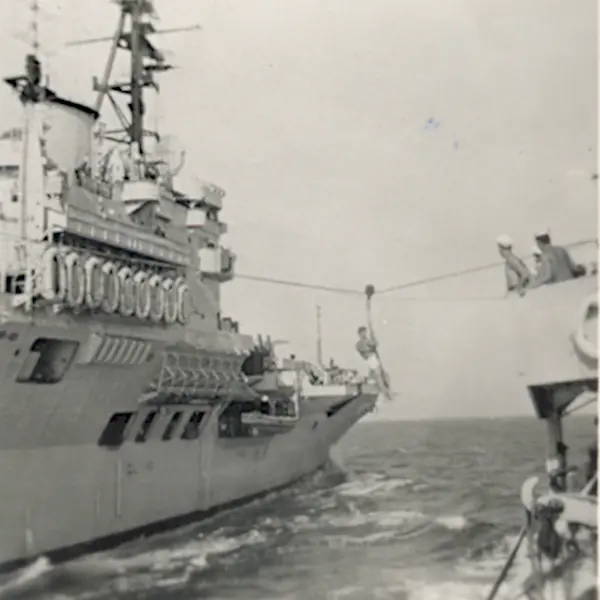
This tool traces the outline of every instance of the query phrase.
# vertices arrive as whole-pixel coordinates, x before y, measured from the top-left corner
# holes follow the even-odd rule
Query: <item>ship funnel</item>
[[[97,113],[88,107],[68,100],[56,97],[50,101],[48,113],[48,129],[45,135],[45,149],[48,157],[54,161],[62,171],[71,172],[80,165],[85,159],[91,155],[91,143],[93,127],[97,117]]]

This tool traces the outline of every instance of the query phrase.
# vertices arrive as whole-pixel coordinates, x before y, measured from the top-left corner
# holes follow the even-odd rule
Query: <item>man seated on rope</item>
[[[369,335],[366,327],[362,326],[358,328],[358,334],[359,338],[355,346],[357,351],[366,362],[369,369],[369,375],[374,378],[380,391],[390,399],[390,394],[388,381],[379,359],[377,351],[377,342],[373,334]]]

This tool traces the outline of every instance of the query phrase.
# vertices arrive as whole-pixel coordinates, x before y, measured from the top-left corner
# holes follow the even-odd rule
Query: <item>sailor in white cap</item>
[[[536,276],[532,282],[531,287],[535,288],[545,284],[556,283],[569,280],[579,276],[585,273],[585,269],[575,264],[565,248],[553,245],[551,239],[549,230],[545,229],[536,233],[535,238],[536,245],[540,252],[540,261]]]
[[[499,248],[510,249],[511,249],[513,245],[513,242],[509,235],[503,234],[502,234],[497,237],[496,241]]]
[[[534,235],[534,237],[536,240],[541,238],[542,239],[546,238],[550,239],[551,234],[549,228],[544,228],[546,229],[541,229],[537,231]]]
[[[505,261],[505,272],[508,292],[515,290],[522,296],[531,279],[530,273],[524,262],[517,256],[513,252],[513,243],[511,238],[504,234],[497,237],[496,241],[499,252]]]

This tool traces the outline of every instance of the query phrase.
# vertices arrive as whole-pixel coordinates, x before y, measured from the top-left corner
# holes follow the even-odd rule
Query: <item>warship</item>
[[[98,99],[94,108],[61,97],[46,81],[36,51],[26,56],[25,74],[4,79],[21,100],[25,125],[16,131],[18,153],[5,151],[6,164],[0,170],[0,449],[0,567],[9,571],[41,557],[60,561],[195,520],[285,486],[326,465],[331,446],[376,405],[379,391],[373,381],[340,369],[332,379],[324,368],[295,358],[280,360],[269,337],[244,335],[236,319],[221,314],[220,286],[235,278],[236,255],[220,243],[227,226],[220,217],[225,192],[217,186],[183,174],[159,134],[144,128],[145,96],[160,73],[172,68],[153,42],[153,6],[150,0],[120,0],[118,22],[103,78],[93,80]],[[100,109],[105,98],[116,111],[121,129],[111,130],[99,125]],[[127,55],[130,73],[128,81],[111,80],[116,53]],[[128,100],[129,115],[116,98]]]
[[[520,495],[524,512],[524,524],[506,563],[487,598],[528,598],[532,600],[592,600],[597,598],[597,468],[591,455],[587,473],[582,473],[582,465],[569,464],[564,422],[572,414],[588,406],[597,404],[598,378],[598,296],[597,263],[591,262],[583,276],[529,290],[523,298],[513,297],[510,308],[516,333],[515,350],[520,377],[529,392],[536,415],[546,426],[547,449],[545,482],[533,475],[523,483]],[[523,558],[527,569],[511,580],[508,575],[518,556]],[[507,585],[508,593],[499,594],[503,584]],[[593,254],[597,259],[598,249],[596,240]]]

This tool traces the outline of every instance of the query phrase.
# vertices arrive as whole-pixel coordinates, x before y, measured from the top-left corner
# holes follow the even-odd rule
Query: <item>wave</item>
[[[101,583],[105,592],[110,588],[119,593],[146,589],[150,587],[169,588],[184,586],[192,575],[209,569],[218,564],[220,558],[230,555],[244,548],[264,543],[267,539],[263,533],[254,529],[241,535],[229,537],[216,532],[209,536],[199,535],[196,539],[168,547],[140,551],[140,547],[129,546],[115,552],[94,554],[66,563],[54,565],[46,558],[41,558],[25,569],[15,574],[0,587],[0,600],[24,600],[44,592],[42,597],[47,598],[46,591],[54,588],[71,588],[78,592],[77,598],[82,599],[87,596],[79,588],[84,587],[90,589],[95,581]]]
[[[388,479],[381,475],[373,474],[368,477],[357,480],[349,481],[338,486],[336,492],[344,497],[357,498],[371,496],[385,496],[398,489],[404,488],[414,484],[413,480],[400,478]]]
[[[394,528],[401,529],[407,525],[412,526],[418,524],[425,526],[438,526],[451,531],[459,531],[469,527],[470,521],[462,515],[453,515],[433,517],[417,511],[405,510],[395,510],[391,511],[381,511],[363,512],[357,511],[348,515],[326,517],[322,519],[322,524],[340,528],[351,528],[369,524],[385,528]]]
[[[51,570],[52,566],[47,558],[41,557],[31,564],[11,575],[0,585],[0,599],[4,600],[8,598],[16,598],[22,589],[34,584],[44,575]]]

